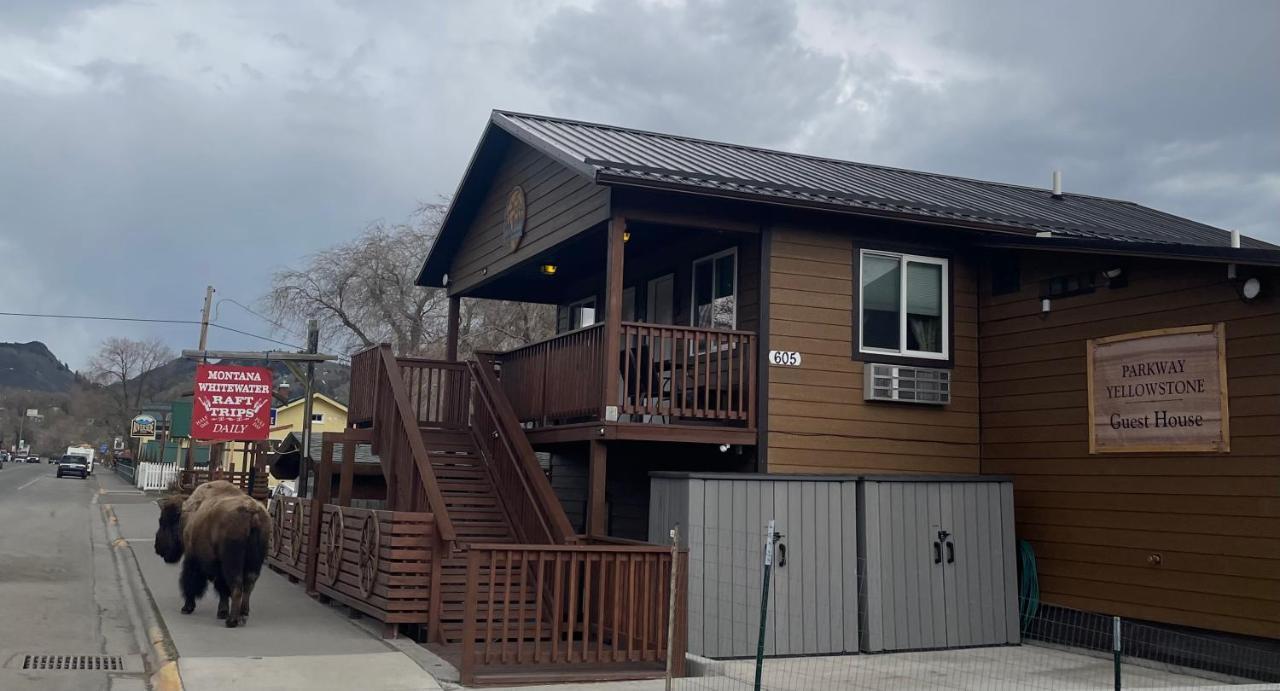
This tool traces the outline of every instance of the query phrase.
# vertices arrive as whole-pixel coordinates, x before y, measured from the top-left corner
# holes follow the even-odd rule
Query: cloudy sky
[[[172,1],[4,0],[0,13],[0,310],[197,319],[205,284],[251,307],[267,288],[272,270],[353,235],[373,219],[402,220],[418,204],[452,192],[491,108],[515,109],[1017,183],[1047,185],[1052,168],[1061,168],[1067,190],[1129,199],[1280,243],[1280,2],[941,2],[732,0],[609,0],[562,2]],[[126,325],[0,317],[0,341],[42,340],[74,367],[82,367],[98,340],[109,334],[159,335],[176,347],[194,347],[198,327]],[[226,302],[219,323],[268,336],[272,327]],[[271,347],[215,329],[212,348]]]

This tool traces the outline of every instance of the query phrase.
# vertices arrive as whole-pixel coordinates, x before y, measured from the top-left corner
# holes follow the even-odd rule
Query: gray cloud
[[[0,7],[0,255],[0,309],[195,318],[206,282],[243,303],[264,292],[272,269],[349,236],[374,218],[402,219],[417,203],[453,191],[491,107],[519,109],[840,157],[1029,184],[1046,184],[1051,168],[1063,168],[1069,190],[1126,198],[1280,243],[1280,81],[1272,77],[1280,49],[1267,33],[1280,25],[1280,5],[1257,3],[957,3],[646,0],[432,4],[192,2],[183,5],[29,0]],[[0,340],[44,339],[59,356],[80,367],[98,338],[122,333],[165,336],[175,347],[192,346],[196,329],[186,326],[138,328],[0,317]],[[223,306],[225,324],[266,335],[271,327],[231,306]],[[261,347],[265,344],[215,331],[218,347]]]

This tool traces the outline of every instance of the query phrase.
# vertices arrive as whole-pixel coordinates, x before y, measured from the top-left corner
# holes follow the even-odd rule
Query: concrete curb
[[[127,583],[124,593],[129,605],[129,614],[150,672],[149,687],[158,691],[182,691],[184,687],[178,671],[178,652],[143,576],[134,551],[127,541],[120,534],[118,519],[110,505],[101,505],[107,536],[122,583]]]

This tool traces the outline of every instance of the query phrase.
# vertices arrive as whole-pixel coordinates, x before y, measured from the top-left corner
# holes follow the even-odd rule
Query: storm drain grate
[[[124,671],[124,662],[122,657],[106,655],[33,655],[29,654],[24,656],[22,670],[81,671]]]

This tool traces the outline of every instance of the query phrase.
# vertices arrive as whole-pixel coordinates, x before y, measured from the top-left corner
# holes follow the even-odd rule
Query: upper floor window
[[[937,359],[948,359],[949,328],[948,259],[906,254],[864,250],[860,254],[861,287],[859,294],[860,352]]]
[[[596,324],[596,300],[593,295],[557,308],[557,333],[561,333]]]
[[[324,423],[324,413],[313,413],[311,417],[313,422],[318,423]]]
[[[736,328],[736,309],[737,305],[736,282],[736,248],[732,248],[694,261],[692,276],[692,300],[691,325],[695,327],[732,330]]]

